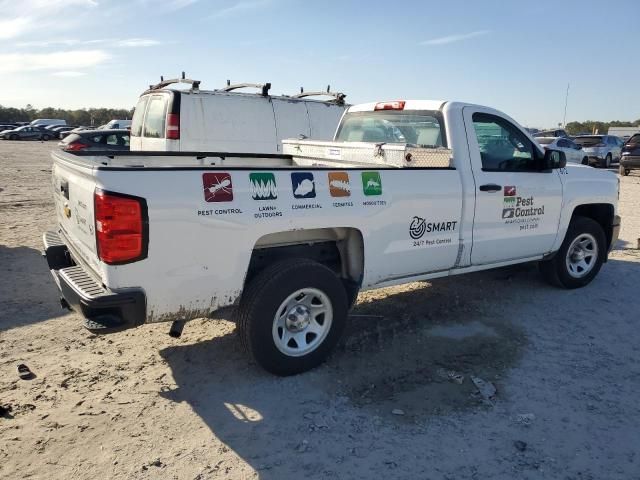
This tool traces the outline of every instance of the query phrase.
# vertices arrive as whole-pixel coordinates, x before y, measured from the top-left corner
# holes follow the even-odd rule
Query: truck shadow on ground
[[[3,308],[0,312],[0,331],[32,324],[66,314],[60,307],[58,292],[55,285],[51,278],[46,262],[38,250],[27,247],[18,247],[12,248],[0,244],[0,263],[4,277],[2,287],[0,291],[0,304]]]
[[[350,320],[345,337],[327,363],[314,371],[294,377],[280,378],[269,375],[250,363],[233,335],[194,344],[166,348],[160,352],[171,368],[177,387],[161,394],[166,398],[178,402],[187,402],[217,437],[261,474],[261,478],[287,478],[294,473],[289,456],[306,448],[305,439],[312,435],[353,435],[375,424],[412,425],[423,423],[435,415],[489,408],[490,403],[480,395],[471,377],[478,377],[494,384],[501,396],[501,380],[518,361],[526,344],[526,336],[509,314],[495,308],[496,296],[508,290],[552,289],[538,282],[535,266],[520,266],[405,286],[397,293],[387,289],[362,294]],[[403,411],[402,416],[392,414],[399,409]],[[335,451],[336,459],[345,452]]]

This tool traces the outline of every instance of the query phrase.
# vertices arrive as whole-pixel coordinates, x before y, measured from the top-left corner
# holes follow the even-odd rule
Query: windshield
[[[626,142],[629,144],[640,144],[640,134],[635,134]]]
[[[557,138],[545,137],[536,137],[537,142],[540,144],[545,145],[553,143],[556,139]]]
[[[584,147],[591,147],[603,143],[603,136],[582,136],[574,138],[574,142]]]
[[[345,115],[336,136],[336,141],[357,142],[409,143],[422,146],[437,147],[444,146],[442,126],[437,113],[418,111],[409,112],[401,111],[379,111],[377,112],[353,112]]]

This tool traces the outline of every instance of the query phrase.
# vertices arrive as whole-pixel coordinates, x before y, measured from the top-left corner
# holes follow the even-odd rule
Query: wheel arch
[[[364,240],[361,231],[352,227],[335,227],[330,228],[302,229],[271,233],[258,238],[252,250],[251,257],[244,284],[244,288],[257,274],[269,265],[277,261],[289,258],[304,258],[316,261],[332,269],[342,280],[350,300],[354,300],[361,286],[364,272]]]
[[[577,205],[574,209],[571,216],[570,223],[575,217],[580,216],[590,218],[600,224],[605,234],[605,237],[607,241],[606,250],[608,252],[611,246],[613,235],[613,227],[615,211],[613,204],[603,203],[594,203],[592,204],[585,204]]]

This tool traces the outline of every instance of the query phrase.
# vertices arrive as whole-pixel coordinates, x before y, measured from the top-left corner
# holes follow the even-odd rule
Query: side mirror
[[[544,156],[543,163],[543,170],[547,170],[563,168],[566,166],[566,156],[564,152],[557,150],[547,149]]]

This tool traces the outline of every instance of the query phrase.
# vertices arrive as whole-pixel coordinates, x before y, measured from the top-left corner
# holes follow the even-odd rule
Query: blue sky
[[[202,80],[202,88],[219,88],[229,79],[235,82],[272,82],[272,93],[296,93],[301,85],[307,90],[331,88],[345,92],[350,103],[405,98],[459,100],[483,104],[505,111],[525,126],[550,126],[562,121],[567,83],[571,83],[567,120],[634,120],[640,118],[638,46],[640,42],[640,1],[618,1],[458,1],[346,1],[309,2],[292,0],[0,0],[0,73],[3,79],[0,100],[1,105],[76,108],[96,106],[131,107],[142,90],[161,76],[173,77],[184,69],[190,77]]]

